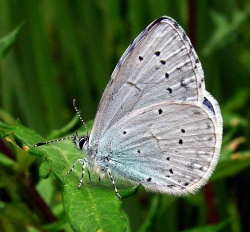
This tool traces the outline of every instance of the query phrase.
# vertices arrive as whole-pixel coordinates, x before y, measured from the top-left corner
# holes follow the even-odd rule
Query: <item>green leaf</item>
[[[129,189],[123,190],[119,190],[119,192],[122,197],[122,199],[124,199],[134,195],[140,190],[143,190],[144,189],[142,185],[139,185],[135,186]]]
[[[10,33],[1,39],[0,40],[0,59],[4,58],[7,55],[14,43],[16,41],[19,34],[24,25],[24,23],[21,23],[19,26]]]
[[[228,177],[233,176],[250,167],[250,151],[241,151],[243,152],[239,152],[232,154],[226,159],[223,158],[223,154],[222,153],[222,158],[218,164],[214,173],[211,178],[212,182],[213,180],[222,179]]]
[[[31,154],[39,157],[43,157],[45,161],[42,164],[40,168],[40,176],[47,177],[52,173],[62,185],[63,204],[67,216],[74,231],[126,231],[127,226],[127,222],[121,210],[121,200],[116,195],[109,179],[99,182],[97,175],[93,175],[93,180],[91,181],[86,177],[80,189],[78,191],[77,186],[82,172],[77,171],[78,167],[67,176],[63,175],[72,167],[72,165],[77,159],[82,158],[83,154],[79,151],[76,151],[75,147],[72,142],[68,140],[62,142],[54,143],[38,147],[33,147],[33,145],[44,140],[41,136],[21,125],[21,124],[16,127],[1,124],[5,131],[1,135],[9,141],[27,151]]]
[[[71,180],[65,183],[63,189],[63,200],[65,211],[67,212],[70,224],[74,230],[79,231],[126,231],[126,224],[123,216],[121,210],[121,200],[116,197],[115,192],[98,183],[85,181],[81,189],[79,190],[76,188],[77,178],[70,178]]]

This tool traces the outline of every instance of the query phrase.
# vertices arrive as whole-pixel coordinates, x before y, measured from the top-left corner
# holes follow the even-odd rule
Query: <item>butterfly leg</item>
[[[87,160],[82,159],[78,159],[73,165],[71,169],[64,174],[66,175],[73,171],[74,170],[77,163],[82,163],[82,174],[78,185],[78,189],[81,187],[83,180],[85,172],[84,170],[85,166],[85,161]]]
[[[85,164],[83,159],[82,161],[79,162],[82,162],[82,173],[78,186],[78,188],[79,190],[82,184],[85,172],[84,170]]]
[[[122,197],[118,191],[118,189],[117,189],[115,181],[110,171],[107,169],[107,173],[109,177],[112,182],[116,195],[121,199]]]
[[[91,182],[91,176],[89,170],[87,169],[89,179]]]

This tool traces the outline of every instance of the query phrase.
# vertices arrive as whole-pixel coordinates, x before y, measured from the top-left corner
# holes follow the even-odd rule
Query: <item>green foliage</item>
[[[182,1],[151,0],[125,1],[71,1],[65,0],[33,1],[29,0],[19,1],[2,0],[0,4],[0,132],[0,225],[0,231],[190,231],[250,231],[247,215],[249,211],[250,145],[249,140],[250,122],[250,77],[250,57],[249,4],[247,0],[239,1]],[[133,188],[125,183],[118,183],[119,190],[125,198],[121,200],[116,197],[111,181],[106,178],[99,182],[98,176],[91,172],[91,181],[86,173],[81,190],[76,189],[82,172],[80,163],[70,175],[64,175],[83,154],[75,149],[72,141],[68,140],[39,147],[32,147],[36,143],[73,134],[77,129],[76,123],[80,123],[72,107],[72,99],[75,98],[85,120],[93,120],[101,96],[111,74],[122,53],[135,37],[153,20],[163,15],[174,17],[188,32],[196,31],[191,37],[196,38],[194,45],[204,67],[207,88],[218,101],[222,110],[224,126],[223,146],[219,163],[209,183],[196,195],[183,198],[147,193],[138,186]],[[195,17],[195,25],[189,23],[193,17]],[[22,122],[16,125],[16,117]]]
[[[17,38],[17,37],[21,30],[23,26],[23,24],[22,24],[19,26],[14,30],[6,36],[4,38],[0,39],[0,59],[4,58],[7,54],[13,45]]]
[[[110,227],[115,231],[125,231],[126,227],[126,221],[122,214],[121,207],[121,202],[114,193],[112,186],[106,184],[106,182],[98,183],[98,176],[94,176],[96,180],[88,181],[84,181],[81,189],[79,191],[77,188],[78,181],[81,174],[75,171],[66,176],[63,174],[72,167],[72,165],[79,156],[79,154],[72,145],[71,141],[62,142],[55,146],[56,145],[51,144],[47,146],[36,147],[32,146],[43,139],[39,135],[19,124],[18,126],[14,127],[12,126],[2,125],[5,139],[11,142],[19,149],[21,159],[24,152],[20,150],[20,148],[35,156],[42,158],[44,161],[40,168],[40,176],[44,178],[48,178],[52,172],[55,177],[62,185],[62,195],[64,208],[67,213],[68,219],[72,227],[76,231],[110,231]],[[27,169],[30,164],[27,160],[27,155],[25,155],[25,163],[19,160],[18,168],[18,173],[22,172]],[[1,160],[2,164],[6,158]],[[80,199],[86,199],[82,202]],[[19,156],[19,152],[17,152],[17,156]],[[109,218],[111,214],[113,218]]]

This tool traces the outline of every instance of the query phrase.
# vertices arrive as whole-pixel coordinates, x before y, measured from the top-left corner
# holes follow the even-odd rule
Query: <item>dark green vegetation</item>
[[[62,1],[50,0],[36,1],[28,0],[18,1],[0,0],[0,135],[4,140],[0,140],[0,231],[132,231],[250,231],[249,221],[250,193],[250,160],[249,125],[250,107],[250,2],[246,0],[206,0],[202,1],[168,0],[106,1],[88,0]],[[109,78],[122,53],[137,35],[152,21],[163,15],[171,16],[184,28],[191,38],[205,70],[207,90],[220,102],[224,121],[224,136],[220,162],[209,183],[196,195],[181,198],[147,193],[143,190],[121,201],[116,197],[111,183],[107,178],[100,183],[97,176],[92,174],[90,183],[87,174],[81,190],[76,190],[81,170],[79,166],[75,172],[65,177],[64,174],[77,158],[81,158],[81,153],[77,152],[71,140],[41,147],[38,149],[32,148],[35,143],[72,134],[81,126],[72,107],[72,99],[75,98],[85,120],[89,121],[94,118],[97,106]],[[130,188],[124,182],[117,184],[122,194],[129,194]]]

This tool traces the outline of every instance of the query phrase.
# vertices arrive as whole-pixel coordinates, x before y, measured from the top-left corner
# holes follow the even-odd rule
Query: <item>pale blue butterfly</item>
[[[73,166],[66,174],[72,171],[78,162],[82,163],[82,175],[78,187],[82,184],[85,168],[91,169],[98,173],[101,177],[107,174],[113,183],[117,196],[121,197],[116,187],[115,178],[123,179],[135,185],[141,184],[146,190],[177,195],[183,195],[193,193],[208,181],[218,161],[222,142],[222,119],[220,109],[217,102],[205,89],[204,74],[198,57],[187,35],[178,23],[170,17],[161,17],[150,24],[134,41],[126,50],[117,65],[104,92],[98,108],[90,136],[73,136],[74,144],[86,154],[85,158],[77,160]],[[36,147],[52,141],[36,144]],[[83,121],[74,103],[75,108],[83,123]]]

